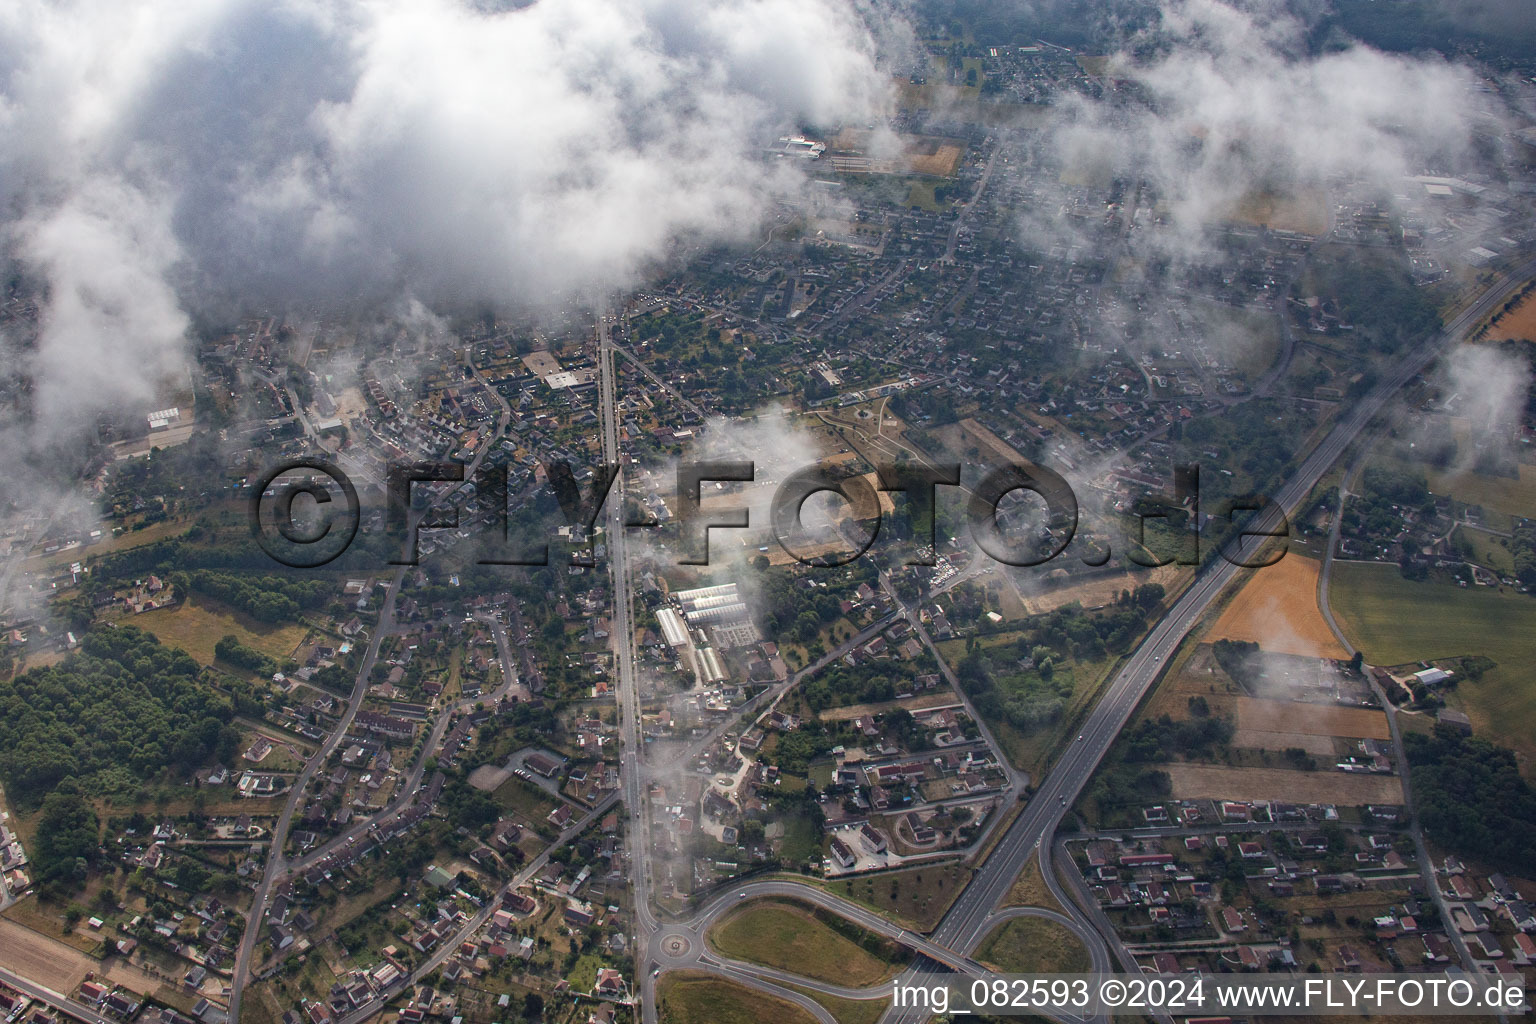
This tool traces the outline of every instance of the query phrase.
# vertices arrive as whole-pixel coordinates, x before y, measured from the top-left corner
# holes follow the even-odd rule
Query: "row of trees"
[[[324,604],[334,591],[334,585],[326,580],[288,578],[277,576],[246,576],[199,569],[189,575],[188,582],[193,589],[218,599],[264,622],[290,621],[298,618],[302,610],[316,608]]]

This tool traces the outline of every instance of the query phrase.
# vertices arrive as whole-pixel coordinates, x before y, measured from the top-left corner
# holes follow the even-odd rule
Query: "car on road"
[[[1084,741],[1084,735],[1080,734],[1078,738],[1080,742]]]
[[[738,893],[738,898],[745,898],[748,894],[744,891]]]

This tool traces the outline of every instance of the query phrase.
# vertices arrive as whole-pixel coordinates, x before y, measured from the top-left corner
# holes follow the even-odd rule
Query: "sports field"
[[[663,1024],[756,1024],[771,1020],[777,1024],[815,1024],[815,1018],[799,1007],[786,1001],[733,982],[697,973],[673,972],[663,976],[658,985],[659,1018]]]
[[[1435,583],[1417,583],[1403,579],[1396,566],[1361,563],[1337,563],[1330,588],[1333,610],[1347,636],[1363,651],[1368,664],[1401,665],[1424,659],[1482,654],[1498,663],[1479,680],[1463,679],[1450,696],[1471,718],[1475,733],[1516,751],[1529,778],[1536,763],[1536,683],[1529,670],[1536,656],[1536,598],[1508,590]]]
[[[752,902],[727,917],[712,928],[707,938],[716,950],[726,956],[785,970],[813,979],[854,987],[870,986],[891,976],[893,967],[820,920],[809,906],[789,901],[764,900]]]
[[[1274,565],[1252,570],[1248,580],[1204,635],[1207,641],[1223,639],[1257,642],[1265,651],[1303,656],[1342,659],[1348,657],[1316,607],[1316,590],[1320,562],[1291,552]]]

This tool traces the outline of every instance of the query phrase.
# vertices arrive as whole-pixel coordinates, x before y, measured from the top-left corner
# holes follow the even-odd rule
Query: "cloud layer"
[[[887,102],[871,25],[859,8],[834,0],[563,0],[497,10],[444,0],[337,3],[321,0],[155,0],[132,4],[23,0],[0,11],[0,190],[8,252],[30,278],[47,286],[40,335],[24,364],[36,381],[35,409],[46,423],[80,420],[102,407],[148,397],[159,373],[178,364],[190,314],[217,316],[261,304],[359,307],[408,294],[434,304],[555,304],[631,285],[679,239],[726,240],[749,232],[773,197],[794,186],[795,175],[760,158],[761,147],[782,124],[871,117]]]

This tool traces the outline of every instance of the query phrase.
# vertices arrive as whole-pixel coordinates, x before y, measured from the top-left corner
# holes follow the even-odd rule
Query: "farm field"
[[[281,662],[289,659],[305,638],[309,630],[306,625],[263,623],[220,602],[194,593],[188,599],[173,607],[124,616],[118,622],[136,626],[156,635],[162,643],[182,649],[202,664],[213,664],[214,647],[222,636],[233,635],[242,643]]]
[[[100,962],[81,951],[37,932],[8,918],[0,918],[0,962],[9,969],[42,985],[64,993],[71,992],[85,977],[86,973],[100,968]]]
[[[1089,956],[1079,940],[1066,928],[1057,922],[1037,917],[1019,917],[1005,922],[990,933],[977,949],[976,957],[980,962],[1001,972],[1016,973],[1076,973],[1089,971],[1091,965]]]
[[[757,1024],[762,1021],[774,1021],[783,1024],[815,1024],[815,1018],[802,1009],[786,1001],[732,982],[695,972],[673,972],[662,976],[658,986],[659,1017],[663,1024]]]
[[[712,928],[707,939],[718,952],[731,958],[758,963],[822,981],[857,987],[871,986],[892,976],[893,967],[829,926],[808,905],[782,900],[755,901],[727,916]]]
[[[1233,701],[1237,717],[1237,728],[1241,731],[1269,732],[1329,736],[1361,737],[1384,740],[1391,736],[1384,712],[1377,710],[1288,701],[1241,697]]]
[[[1309,772],[1283,769],[1247,768],[1181,763],[1170,763],[1156,766],[1169,775],[1174,796],[1181,799],[1224,798],[1239,800],[1267,800],[1280,799],[1302,803],[1326,803],[1353,806],[1371,803],[1402,804],[1401,781],[1394,776],[1328,771]]]
[[[1536,505],[1536,467],[1521,463],[1517,469],[1517,477],[1499,476],[1472,472],[1438,473],[1421,466],[1415,467],[1424,472],[1428,488],[1437,495],[1453,496],[1458,500],[1509,515],[1527,516]]]
[[[1257,642],[1266,651],[1304,656],[1342,659],[1348,657],[1316,607],[1316,590],[1320,565],[1317,560],[1291,553],[1273,565],[1251,571],[1252,575],[1203,636],[1208,641],[1223,639]]]
[[[1336,564],[1330,592],[1335,614],[1346,634],[1363,651],[1368,664],[1401,665],[1424,659],[1481,653],[1497,663],[1478,680],[1463,679],[1448,698],[1471,718],[1475,734],[1511,748],[1520,756],[1523,773],[1530,777],[1536,761],[1536,690],[1527,671],[1536,655],[1536,600],[1527,595],[1481,587],[1464,589],[1450,584],[1417,583],[1403,579],[1395,566],[1360,563]]]
[[[1486,338],[1496,341],[1516,339],[1536,340],[1536,291],[1527,295],[1515,308],[1498,319],[1488,330]]]

